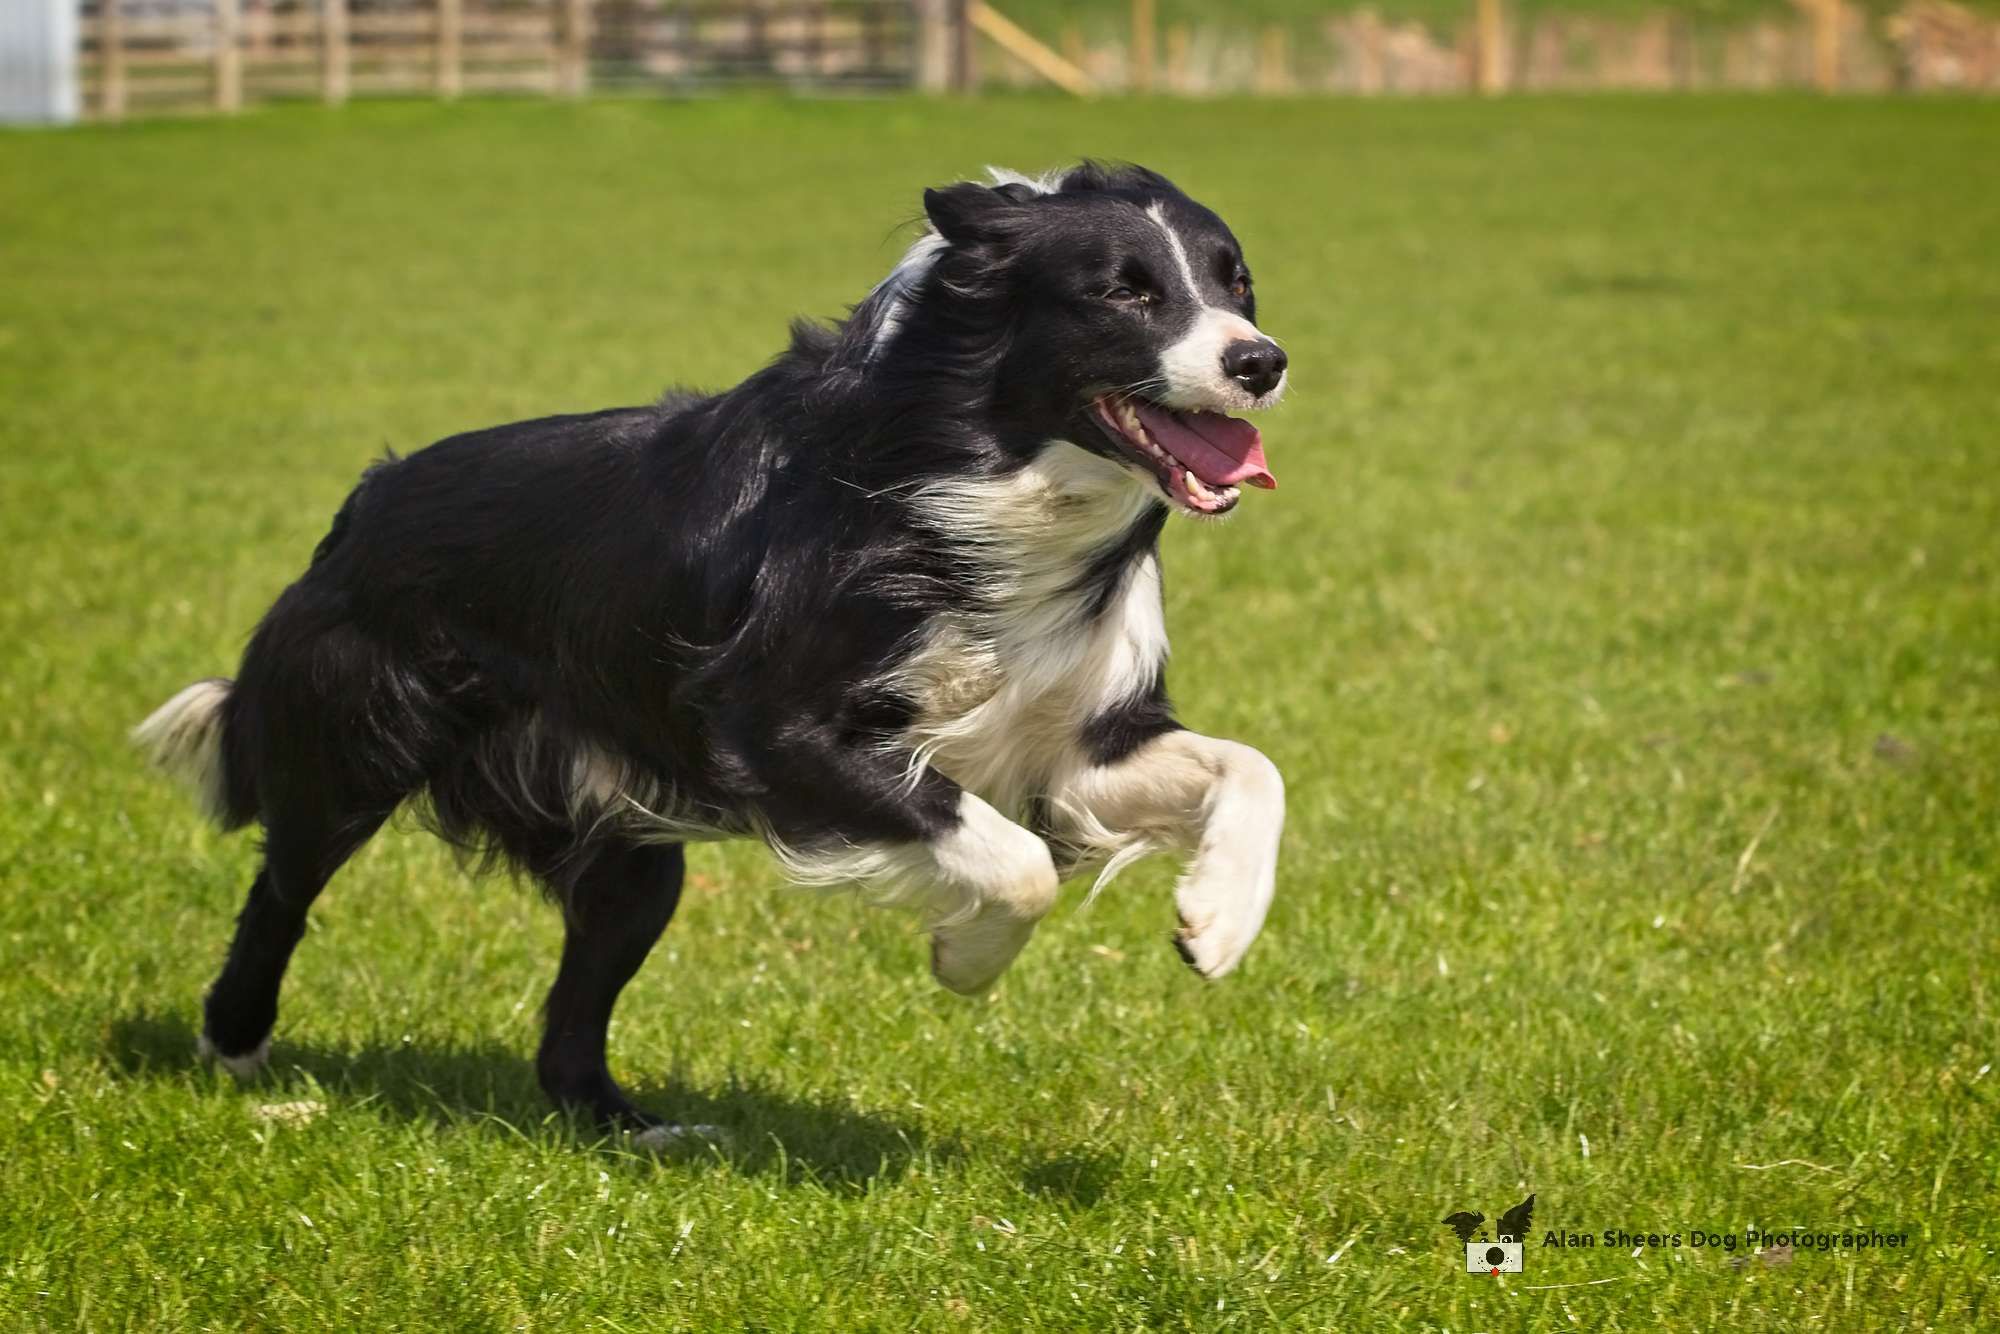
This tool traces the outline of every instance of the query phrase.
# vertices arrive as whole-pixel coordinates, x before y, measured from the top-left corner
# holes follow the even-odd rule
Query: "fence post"
[[[1143,94],[1151,92],[1154,80],[1155,45],[1155,0],[1131,0],[1131,70],[1130,83],[1133,91]]]
[[[240,19],[237,0],[215,0],[214,102],[217,110],[232,113],[240,109],[242,99],[241,58],[239,43]]]
[[[438,17],[435,79],[437,95],[442,99],[456,99],[462,91],[462,0],[438,0]]]
[[[1170,92],[1184,94],[1192,91],[1191,87],[1189,57],[1191,42],[1190,28],[1185,22],[1169,25],[1165,34],[1165,83]]]
[[[1476,29],[1475,50],[1475,87],[1481,94],[1492,95],[1502,91],[1504,83],[1502,60],[1502,29],[1500,0],[1475,0]]]
[[[1830,94],[1838,91],[1840,78],[1841,14],[1840,0],[1815,0],[1810,7],[1813,29],[1813,65],[1815,87],[1822,93]]]
[[[1260,35],[1259,50],[1255,76],[1256,91],[1267,95],[1284,93],[1289,86],[1288,33],[1283,26],[1274,24],[1265,26]]]
[[[126,71],[121,6],[122,0],[102,0],[99,17],[100,95],[100,113],[108,120],[123,119],[127,105]]]
[[[1358,31],[1357,74],[1357,92],[1363,95],[1374,95],[1382,92],[1384,85],[1383,35],[1381,21],[1373,8],[1363,8],[1357,16],[1356,23]]]
[[[565,19],[559,61],[559,86],[568,96],[580,98],[587,94],[589,85],[588,52],[589,0],[563,0]]]
[[[947,0],[916,0],[917,37],[915,54],[917,87],[923,92],[940,93],[950,88],[953,44]]]
[[[950,0],[950,17],[953,39],[952,84],[954,91],[961,93],[972,92],[977,82],[977,49],[970,16],[970,0]]]
[[[322,98],[328,105],[340,105],[348,99],[350,80],[350,60],[347,0],[321,0],[321,56]]]

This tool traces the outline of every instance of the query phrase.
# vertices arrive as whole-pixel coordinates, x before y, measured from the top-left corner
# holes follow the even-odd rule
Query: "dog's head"
[[[1229,414],[1269,407],[1284,394],[1287,355],[1256,327],[1253,281],[1239,243],[1221,219],[1153,171],[1087,164],[1038,180],[995,170],[993,184],[964,183],[925,192],[925,207],[932,229],[905,260],[904,299],[922,298],[938,329],[970,339],[991,339],[996,410],[1025,438],[1062,438],[1120,463],[1184,512],[1217,515],[1234,507],[1242,484],[1274,487],[1256,427]]]

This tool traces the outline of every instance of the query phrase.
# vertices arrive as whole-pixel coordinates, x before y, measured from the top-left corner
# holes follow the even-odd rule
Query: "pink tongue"
[[[1153,439],[1209,486],[1231,485],[1243,482],[1265,489],[1274,489],[1276,483],[1266,464],[1258,428],[1247,422],[1214,412],[1169,413],[1143,403],[1134,403],[1134,408]]]

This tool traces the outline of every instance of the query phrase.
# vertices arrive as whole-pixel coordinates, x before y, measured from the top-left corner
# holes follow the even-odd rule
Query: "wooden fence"
[[[812,89],[903,86],[912,81],[915,33],[910,5],[903,0],[814,0],[756,5],[640,0],[211,0],[199,7],[177,0],[85,0],[81,33],[83,106],[100,117],[205,106],[228,113],[253,100],[290,97],[342,102],[354,95],[508,93],[583,96],[596,87],[658,86],[681,92],[749,80]]]
[[[1317,24],[1255,27],[1227,22],[1158,24],[1154,0],[1129,0],[1129,24],[1071,21],[1055,37],[1062,59],[1087,88],[1200,96],[1232,93],[1376,95],[1556,91],[1668,91],[1814,89],[1826,93],[1909,91],[2000,91],[2000,21],[1946,0],[1905,0],[1889,14],[1844,0],[1792,0],[1792,13],[1739,22],[1708,18],[1686,5],[1620,17],[1554,12],[1517,13],[1506,0],[1466,0],[1463,20],[1443,27],[1388,17],[1368,6],[1327,13]],[[998,41],[972,83],[1041,83],[1043,74]]]
[[[1467,0],[1466,20],[1452,33],[1383,18],[1368,8],[1330,13],[1315,29],[1158,25],[1154,0],[1130,0],[1129,26],[1087,34],[1074,23],[1053,34],[1031,34],[982,0],[83,0],[80,38],[83,109],[100,117],[205,107],[232,112],[249,101],[291,97],[340,102],[354,95],[507,93],[583,96],[595,88],[657,88],[681,93],[752,81],[810,91],[903,87],[968,90],[992,83],[1053,83],[1082,97],[1104,90],[1200,95],[1230,92],[1396,94],[1474,91],[1816,87],[1827,92],[1943,88],[2000,90],[2000,24],[1945,0],[1911,0],[1886,19],[1841,0],[1795,0],[1796,16],[1729,27],[1697,25],[1684,10],[1624,19],[1552,14],[1517,22],[1503,0]]]

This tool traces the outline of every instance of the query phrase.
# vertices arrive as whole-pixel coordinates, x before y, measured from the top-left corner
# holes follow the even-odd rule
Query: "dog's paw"
[[[1210,981],[1229,974],[1239,965],[1261,931],[1271,896],[1270,879],[1256,875],[1198,876],[1191,878],[1176,894],[1179,926],[1172,938],[1173,947],[1193,970]]]
[[[1172,937],[1173,946],[1184,962],[1204,978],[1210,980],[1218,979],[1233,970],[1247,952],[1251,941],[1225,929],[1219,929],[1213,919],[1196,922],[1183,917],[1179,927]]]
[[[665,1123],[634,1131],[630,1137],[631,1146],[636,1150],[658,1153],[705,1145],[728,1146],[733,1140],[726,1127],[702,1123]]]
[[[958,995],[977,996],[990,989],[1013,962],[1034,931],[1036,923],[994,914],[936,930],[932,934],[931,972],[939,984]]]
[[[197,1054],[202,1063],[219,1065],[240,1081],[250,1081],[260,1074],[268,1061],[270,1045],[268,1036],[250,1052],[234,1056],[222,1054],[205,1031],[198,1039]]]

